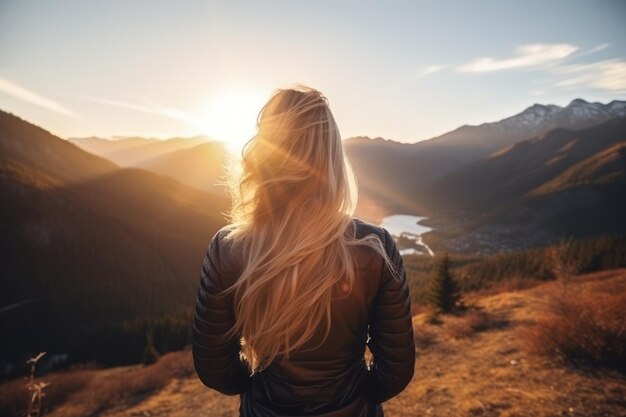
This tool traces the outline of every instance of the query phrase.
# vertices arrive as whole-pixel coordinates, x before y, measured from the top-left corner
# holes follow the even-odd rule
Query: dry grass
[[[46,375],[45,378],[36,378],[35,381],[40,381],[44,380],[49,383],[45,390],[45,396],[43,399],[43,409],[48,410],[64,403],[70,395],[80,390],[92,380],[93,376],[93,371],[70,371]],[[0,386],[0,415],[20,416],[25,412],[26,406],[29,400],[29,393],[26,388],[27,380],[23,378],[6,383]]]
[[[433,330],[432,327],[424,323],[414,322],[413,327],[414,335],[414,339],[415,345],[417,350],[426,349],[432,346],[437,343],[436,335],[436,331]]]
[[[46,387],[43,408],[45,415],[74,416],[89,416],[122,403],[129,399],[147,395],[165,386],[174,378],[190,377],[195,373],[191,356],[189,351],[165,354],[158,362],[150,366],[136,366],[125,368],[114,368],[102,371],[94,370],[75,370],[50,374],[36,380],[44,380],[50,384]],[[26,383],[24,379],[18,379],[0,386],[0,415],[20,416],[24,412],[28,399],[28,393],[25,387]],[[62,413],[57,413],[59,406],[68,403],[71,407],[64,407]]]
[[[68,417],[90,415],[123,403],[130,399],[136,400],[149,394],[155,392],[164,387],[174,378],[189,377],[194,374],[193,362],[189,351],[165,354],[154,365],[131,367],[132,372],[125,372],[120,375],[112,375],[108,378],[98,379],[97,383],[90,384],[67,401],[80,406],[72,413],[65,412],[61,415]]]
[[[577,364],[588,364],[616,369],[626,373],[626,291],[606,292],[586,287],[576,287],[561,284],[552,286],[547,296],[543,311],[533,324],[520,328],[520,335],[524,348],[531,352]]]
[[[384,405],[385,415],[391,417],[433,416],[446,417],[476,416],[511,417],[546,417],[561,416],[602,417],[623,415],[626,408],[626,377],[619,372],[600,368],[594,371],[567,366],[546,357],[529,352],[522,348],[522,341],[515,336],[519,329],[542,315],[546,294],[553,284],[547,283],[531,289],[482,297],[474,294],[471,304],[507,324],[494,327],[489,330],[472,333],[471,337],[452,338],[447,331],[448,324],[462,317],[442,317],[442,326],[428,326],[435,333],[437,344],[420,352],[417,358],[414,378],[405,391]],[[609,293],[626,287],[626,270],[613,270],[573,279],[572,286],[580,286],[582,291],[594,290],[602,293]],[[424,322],[428,315],[419,315],[413,321]]]
[[[531,289],[474,298],[471,307],[464,316],[441,316],[442,325],[428,325],[426,312],[413,318],[418,356],[413,380],[403,393],[383,405],[387,417],[412,417],[417,415],[447,417],[468,416],[521,417],[526,416],[549,417],[563,415],[572,416],[599,417],[623,415],[626,408],[626,378],[622,373],[604,368],[592,370],[564,365],[548,356],[539,355],[524,348],[524,341],[515,337],[521,328],[544,317],[550,294],[555,290],[554,283],[547,283]],[[224,396],[203,386],[193,372],[190,351],[163,356],[156,365],[148,367],[138,366],[100,370],[82,370],[88,377],[81,383],[68,384],[70,392],[61,405],[46,413],[45,417],[205,417],[228,417],[238,415],[239,398]],[[572,278],[568,291],[612,296],[619,293],[626,293],[626,269]],[[456,320],[460,320],[466,328],[472,329],[468,336],[452,338],[447,327]],[[11,396],[7,389],[12,383],[15,390],[23,388],[23,380],[0,386],[0,402]],[[54,388],[56,375],[46,375]]]
[[[503,280],[497,282],[485,289],[477,292],[481,296],[493,295],[502,293],[519,291],[535,287],[544,283],[545,281],[535,278],[516,276]]]
[[[445,333],[454,339],[460,339],[470,337],[477,333],[493,329],[500,329],[506,325],[506,321],[482,309],[473,308],[468,310],[462,315],[458,317],[453,317],[447,320],[444,327]]]

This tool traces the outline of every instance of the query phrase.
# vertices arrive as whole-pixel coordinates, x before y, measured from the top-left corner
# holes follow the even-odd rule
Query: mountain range
[[[476,126],[464,125],[448,133],[423,141],[412,144],[405,144],[379,138],[371,139],[364,137],[350,138],[345,141],[346,150],[364,190],[368,193],[368,199],[383,205],[387,204],[391,196],[396,196],[392,210],[404,209],[409,212],[427,212],[425,197],[422,193],[432,182],[519,142],[539,136],[557,128],[576,130],[593,126],[612,119],[626,117],[626,101],[613,101],[607,104],[587,102],[577,98],[565,107],[536,104],[513,116],[496,122],[486,123]]]
[[[108,139],[96,137],[80,138],[69,138],[68,141],[91,153],[99,155],[114,162],[120,166],[125,167],[133,167],[145,161],[176,150],[188,148],[210,141],[208,137],[201,136],[187,138],[175,137],[163,140],[154,138],[132,137],[120,137]]]
[[[173,138],[162,140],[152,138],[130,137],[119,138],[112,140],[97,137],[83,138],[73,138],[67,139],[84,150],[108,159],[123,167],[145,168],[153,172],[172,177],[183,183],[202,190],[220,193],[224,193],[222,182],[224,175],[223,167],[228,161],[228,152],[222,142],[212,140],[204,135],[188,138]]]
[[[508,118],[475,126],[465,125],[445,134],[413,144],[400,143],[380,138],[355,137],[344,140],[346,152],[359,180],[360,198],[358,214],[371,220],[377,220],[389,213],[418,213],[432,216],[450,205],[451,193],[464,197],[456,198],[468,204],[458,204],[458,212],[470,210],[469,195],[474,186],[480,189],[474,196],[481,196],[489,190],[506,190],[498,196],[514,199],[522,189],[513,187],[492,187],[480,182],[460,181],[456,188],[463,188],[464,193],[457,193],[453,184],[460,176],[466,175],[466,169],[479,162],[507,152],[513,147],[533,138],[539,138],[555,129],[574,131],[590,128],[612,120],[626,117],[626,102],[616,100],[607,104],[592,103],[576,98],[566,106],[535,104]],[[69,139],[84,149],[109,159],[121,165],[144,168],[176,179],[188,185],[205,191],[224,192],[220,182],[225,176],[223,168],[229,156],[222,144],[205,137],[175,138],[163,141],[132,137],[113,140],[97,138]],[[537,154],[548,155],[555,150],[542,145],[532,147]],[[585,155],[591,157],[592,148],[588,147]],[[524,167],[516,165],[520,176]],[[438,187],[442,193],[434,192]]]

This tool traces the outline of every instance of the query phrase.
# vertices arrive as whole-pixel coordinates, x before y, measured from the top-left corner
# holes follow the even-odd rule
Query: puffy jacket
[[[240,356],[240,341],[237,336],[225,341],[222,337],[234,324],[233,292],[221,296],[220,291],[235,283],[241,268],[236,252],[224,238],[228,231],[227,227],[221,230],[211,240],[203,262],[193,322],[193,356],[196,373],[205,385],[227,395],[241,395],[240,415],[248,417],[308,416],[340,417],[383,416],[382,403],[400,393],[413,378],[415,357],[409,290],[401,257],[393,239],[387,230],[355,219],[357,238],[373,233],[380,238],[397,272],[393,277],[380,255],[368,247],[352,248],[358,270],[353,291],[348,295],[333,297],[330,334],[317,349],[291,353],[289,360],[277,359],[264,369],[250,377],[246,362]],[[365,364],[364,355],[366,343],[374,357],[371,364]],[[321,339],[321,335],[317,341],[313,338],[314,347]]]

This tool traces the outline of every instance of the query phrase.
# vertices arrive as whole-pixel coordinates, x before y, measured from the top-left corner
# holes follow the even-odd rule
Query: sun
[[[200,114],[202,128],[205,134],[214,139],[222,141],[233,152],[239,153],[247,141],[256,134],[256,120],[259,112],[269,96],[261,91],[249,88],[232,88],[220,91],[210,97]]]

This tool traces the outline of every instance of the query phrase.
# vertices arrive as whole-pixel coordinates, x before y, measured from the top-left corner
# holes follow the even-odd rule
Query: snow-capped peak
[[[598,102],[591,103],[579,98],[577,98],[569,103],[565,108],[557,105],[549,105],[535,104],[516,115],[500,121],[507,129],[539,131],[554,127],[563,127],[578,128],[602,122],[615,117],[621,117],[626,116],[626,102],[622,101],[613,101],[607,104],[603,104]]]

